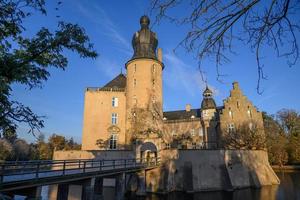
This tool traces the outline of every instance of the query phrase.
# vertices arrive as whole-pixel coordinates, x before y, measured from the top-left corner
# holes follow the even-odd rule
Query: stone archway
[[[155,144],[151,142],[146,142],[142,144],[141,145],[139,150],[140,156],[140,158],[142,162],[145,162],[156,161],[157,157],[158,150]]]

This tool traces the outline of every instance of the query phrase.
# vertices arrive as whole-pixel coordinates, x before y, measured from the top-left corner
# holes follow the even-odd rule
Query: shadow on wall
[[[251,187],[258,188],[269,185],[279,185],[279,180],[278,178],[268,163],[266,152],[262,151],[232,150],[164,150],[160,152],[163,162],[159,168],[149,170],[146,175],[146,188],[147,192],[151,192],[164,193],[178,191],[190,192],[211,191],[225,190],[226,191]]]

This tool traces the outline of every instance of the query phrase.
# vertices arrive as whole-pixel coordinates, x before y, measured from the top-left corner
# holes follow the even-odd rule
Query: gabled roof
[[[125,89],[126,85],[126,77],[125,75],[121,73],[112,80],[102,87],[101,89]]]

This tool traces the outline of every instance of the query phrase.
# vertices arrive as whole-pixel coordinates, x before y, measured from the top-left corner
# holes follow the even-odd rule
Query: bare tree
[[[298,14],[300,9],[299,0],[272,0],[268,1],[256,0],[204,0],[198,1],[192,0],[188,1],[176,0],[151,0],[151,11],[155,13],[157,23],[164,18],[181,25],[189,25],[189,29],[185,36],[178,46],[182,46],[189,52],[195,53],[199,59],[199,68],[202,75],[203,73],[201,62],[204,58],[211,57],[215,59],[217,77],[218,81],[223,74],[219,71],[219,66],[225,62],[229,61],[227,52],[234,53],[233,43],[238,40],[242,41],[249,45],[250,49],[254,51],[256,55],[258,77],[257,86],[257,92],[262,93],[260,86],[261,80],[266,78],[263,70],[264,66],[262,62],[262,51],[263,47],[270,47],[274,49],[278,57],[286,57],[289,66],[295,65],[299,57],[298,41],[296,36],[300,29],[299,25],[300,23]],[[185,8],[180,10],[180,15],[176,12],[171,12],[184,7]]]
[[[222,137],[223,144],[226,149],[238,149],[255,150],[253,149],[260,150],[264,150],[266,147],[266,141],[265,136],[263,130],[263,128],[261,128],[254,122],[244,122],[233,130],[226,130]]]

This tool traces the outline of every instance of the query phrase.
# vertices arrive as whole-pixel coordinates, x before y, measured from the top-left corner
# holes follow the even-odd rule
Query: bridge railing
[[[99,172],[103,171],[112,170],[134,168],[143,168],[148,167],[155,166],[159,164],[159,158],[152,158],[150,159],[115,159],[107,160],[91,159],[69,160],[49,160],[27,161],[9,161],[0,163],[0,183],[17,181],[50,177],[57,176],[62,176],[74,174],[94,172]]]

